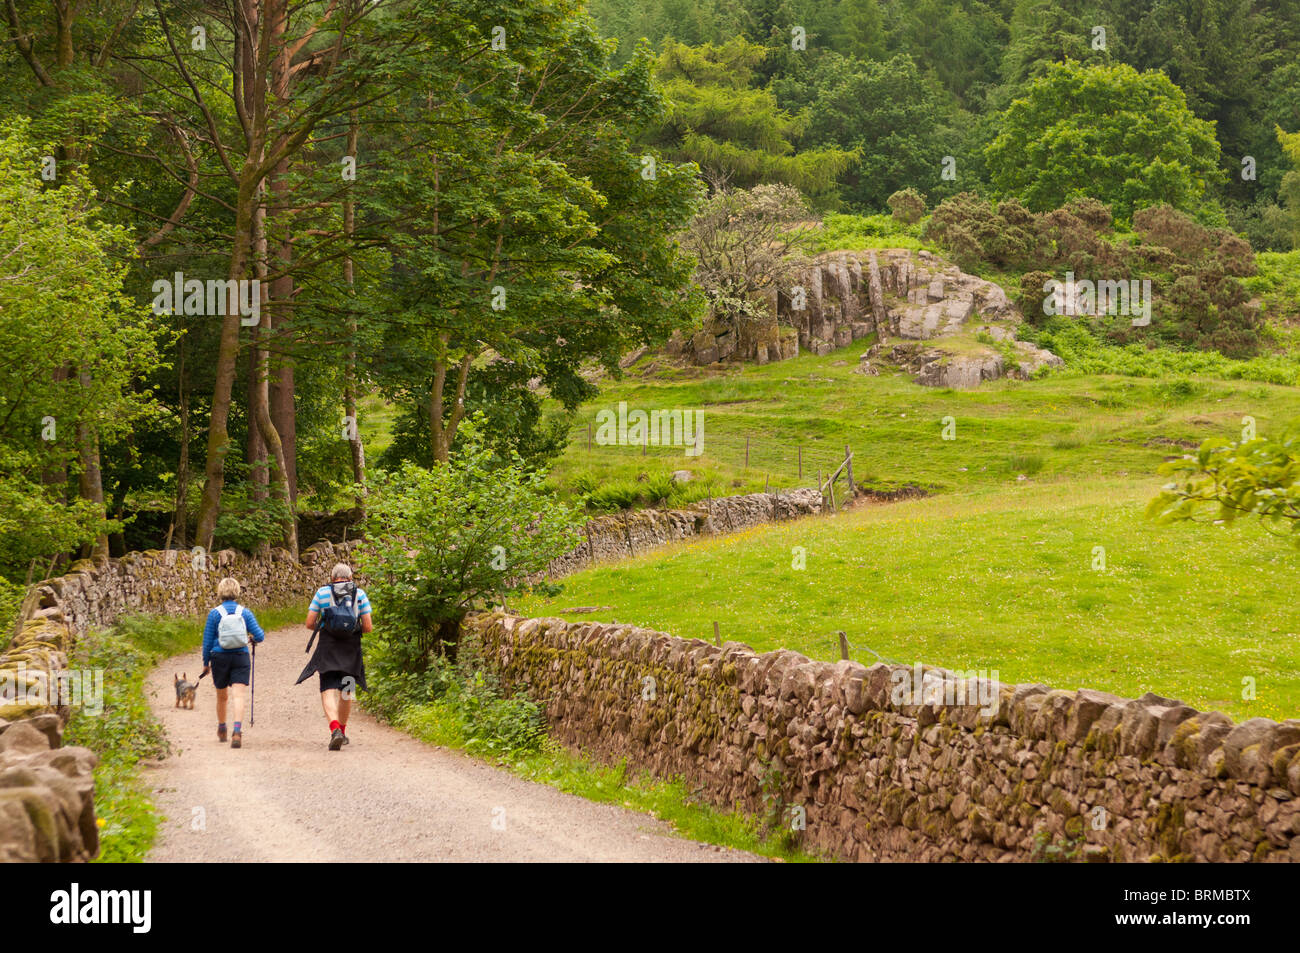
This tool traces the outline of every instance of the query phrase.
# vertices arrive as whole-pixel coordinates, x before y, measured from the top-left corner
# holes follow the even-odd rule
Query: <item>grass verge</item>
[[[64,745],[81,745],[96,752],[100,760],[94,771],[96,811],[100,826],[100,851],[95,863],[140,862],[152,846],[157,832],[158,816],[147,789],[139,777],[139,761],[166,756],[169,750],[163,727],[152,715],[143,685],[148,672],[161,659],[185,650],[193,641],[193,623],[187,620],[138,616],[125,618],[108,630],[92,630],[79,639],[72,654],[72,667],[104,671],[103,711],[97,715],[76,708],[64,734]]]

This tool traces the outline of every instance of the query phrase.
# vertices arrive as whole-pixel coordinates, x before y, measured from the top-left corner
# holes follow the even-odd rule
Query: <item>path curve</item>
[[[147,677],[146,692],[171,741],[174,755],[142,768],[164,820],[148,862],[439,861],[745,862],[763,859],[750,854],[691,841],[673,834],[668,824],[643,813],[592,802],[519,777],[457,752],[424,744],[355,709],[348,728],[352,743],[337,753],[326,750],[328,736],[314,677],[300,686],[293,684],[304,664],[305,628],[292,627],[271,632],[257,650],[255,725],[245,724],[241,750],[216,741],[215,697],[210,678],[201,682],[193,711],[174,707],[173,673],[188,672],[193,679],[202,668],[198,651],[166,660]]]

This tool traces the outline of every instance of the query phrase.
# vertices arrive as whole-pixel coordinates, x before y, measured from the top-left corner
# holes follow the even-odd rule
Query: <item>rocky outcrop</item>
[[[737,642],[716,646],[631,626],[521,618],[498,613],[473,617],[467,628],[481,639],[486,658],[509,685],[526,686],[544,706],[553,737],[588,753],[666,778],[679,776],[713,804],[778,817],[811,848],[848,861],[898,861],[1071,859],[1085,861],[1300,861],[1300,720],[1253,719],[1237,724],[1218,712],[1203,713],[1154,693],[1132,700],[1092,690],[1060,691],[1041,685],[1008,685],[925,666],[817,662],[787,650],[760,654]]]
[[[1057,356],[1028,342],[1016,341],[1009,336],[1001,339],[1008,341],[1009,354],[989,347],[980,348],[972,353],[954,353],[941,347],[931,347],[920,344],[874,345],[861,355],[861,373],[878,373],[878,364],[883,361],[892,364],[913,375],[913,382],[927,386],[972,389],[982,382],[1007,377],[1028,380],[1042,368],[1062,366],[1064,362]],[[1006,333],[1003,328],[994,329]]]
[[[802,350],[821,355],[870,335],[923,340],[959,333],[969,321],[1011,318],[1015,313],[1002,289],[996,284],[965,273],[928,252],[895,249],[829,253],[817,257],[793,287],[772,294],[763,318],[744,321],[737,327],[713,317],[689,341],[678,341],[676,347],[698,365],[737,359],[761,364],[796,356]]]

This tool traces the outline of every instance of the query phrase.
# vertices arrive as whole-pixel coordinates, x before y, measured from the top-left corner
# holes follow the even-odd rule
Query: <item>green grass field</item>
[[[1184,376],[1157,379],[1060,373],[1035,381],[999,380],[968,392],[920,387],[903,374],[886,371],[875,377],[854,373],[863,342],[823,357],[805,356],[768,366],[744,366],[722,372],[659,367],[643,377],[646,358],[620,381],[606,381],[599,399],[581,408],[573,421],[570,446],[554,468],[553,479],[562,488],[584,477],[599,482],[642,480],[683,468],[715,483],[715,495],[772,487],[814,486],[819,468],[829,473],[843,459],[845,446],[852,446],[856,482],[887,488],[913,483],[940,492],[980,486],[1007,486],[1023,473],[1040,481],[1127,477],[1149,479],[1161,461],[1211,436],[1240,434],[1243,417],[1252,416],[1261,432],[1300,417],[1300,391],[1291,386]],[[704,412],[703,456],[687,457],[681,447],[587,446],[587,433],[600,409],[616,409],[621,400],[631,409],[692,409]],[[954,440],[943,440],[945,417],[952,417]],[[797,475],[802,447],[803,477]],[[744,466],[747,438],[750,464]]]
[[[1300,392],[1288,386],[1200,378],[1152,379],[1062,374],[1031,382],[997,381],[969,393],[921,388],[902,375],[865,376],[852,373],[861,343],[835,354],[711,375],[676,371],[615,381],[578,416],[572,444],[553,474],[561,487],[576,480],[633,481],[683,467],[712,480],[717,493],[814,484],[817,467],[832,468],[851,444],[857,482],[888,488],[911,484],[930,489],[929,499],[861,506],[835,517],[817,518],[674,547],[568,577],[556,599],[528,598],[517,607],[530,614],[558,614],[565,606],[613,606],[612,610],[568,617],[636,623],[687,637],[711,638],[714,620],[724,636],[766,651],[784,646],[824,660],[838,657],[836,630],[846,630],[858,660],[922,661],[955,669],[996,669],[1002,681],[1096,688],[1134,696],[1149,690],[1237,717],[1300,717],[1300,613],[1294,601],[1300,554],[1256,524],[1161,526],[1143,519],[1143,509],[1162,484],[1158,464],[1213,435],[1236,436],[1248,415],[1264,434],[1300,416]],[[678,449],[586,446],[586,421],[622,400],[642,409],[703,409],[706,453],[690,460]],[[956,439],[942,440],[943,417],[953,417]],[[791,568],[796,546],[806,549],[806,569]],[[797,479],[797,447],[804,446],[804,480]],[[750,468],[744,468],[745,436],[750,436]]]

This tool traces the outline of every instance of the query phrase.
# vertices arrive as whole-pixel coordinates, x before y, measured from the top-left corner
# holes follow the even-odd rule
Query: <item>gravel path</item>
[[[194,679],[202,668],[198,651],[168,660],[151,673],[145,686],[154,711],[167,730],[176,754],[144,769],[164,820],[148,861],[263,862],[296,861],[502,861],[739,862],[762,858],[673,836],[668,825],[648,815],[579,798],[518,777],[452,750],[428,746],[355,709],[349,724],[350,745],[337,752],[327,751],[328,729],[320,708],[315,676],[297,687],[293,683],[305,662],[306,629],[293,627],[269,633],[256,656],[256,725],[245,724],[241,750],[216,741],[215,697],[209,676],[200,684],[194,710],[174,708],[173,673],[186,672]]]

